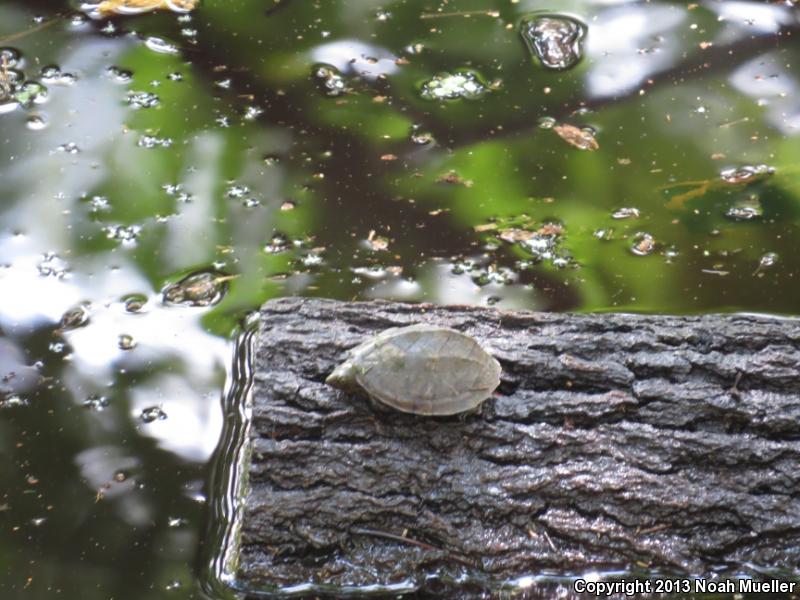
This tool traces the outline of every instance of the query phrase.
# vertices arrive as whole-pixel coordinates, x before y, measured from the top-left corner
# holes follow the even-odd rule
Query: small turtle
[[[359,386],[373,399],[403,412],[425,415],[451,415],[476,409],[500,384],[501,365],[471,337],[453,329],[418,323],[408,327],[388,329],[351,350],[348,359],[336,368],[326,380],[327,384],[349,391],[355,391]]]

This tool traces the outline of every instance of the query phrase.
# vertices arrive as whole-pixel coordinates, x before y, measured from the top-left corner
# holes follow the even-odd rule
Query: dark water
[[[232,393],[234,335],[247,314],[271,297],[293,294],[495,305],[536,310],[800,313],[800,80],[800,10],[791,2],[499,2],[207,0],[189,14],[162,12],[94,20],[60,2],[1,0],[0,10],[0,101],[0,598],[203,598],[200,575],[215,543],[205,529],[222,481],[211,483],[213,459],[233,442],[221,435],[235,426],[235,407],[226,409],[225,389]],[[174,291],[185,275],[207,272],[206,288]]]

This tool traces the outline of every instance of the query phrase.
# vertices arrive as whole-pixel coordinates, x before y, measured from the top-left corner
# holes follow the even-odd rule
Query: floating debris
[[[487,87],[476,72],[467,70],[452,73],[440,73],[422,85],[421,94],[423,98],[431,100],[475,99],[480,97],[486,92]]]
[[[545,222],[537,225],[535,221],[528,215],[521,215],[516,217],[509,217],[485,224],[479,225],[473,229],[477,232],[491,232],[496,239],[517,246],[531,256],[533,263],[550,262],[553,266],[562,267],[576,264],[573,259],[565,250],[559,248],[566,228],[563,224],[556,222]]]
[[[473,180],[463,179],[455,170],[451,170],[446,173],[438,177],[436,180],[437,183],[444,183],[454,185],[461,185],[465,187],[472,187],[473,183]]]
[[[637,208],[631,207],[627,207],[618,209],[611,215],[613,219],[621,220],[622,219],[637,218],[640,216],[640,212]]]
[[[762,164],[760,165],[747,165],[740,167],[727,169],[720,172],[718,179],[694,180],[669,184],[658,189],[665,190],[684,187],[691,188],[686,191],[671,198],[667,206],[671,208],[680,208],[688,200],[705,195],[709,191],[722,187],[747,185],[764,179],[775,173],[775,168]]]
[[[237,275],[227,275],[222,273],[210,271],[205,271],[189,275],[177,282],[166,287],[163,292],[164,302],[170,304],[180,304],[185,306],[204,307],[218,303],[227,291],[227,282],[237,277]]]
[[[521,34],[530,51],[538,60],[543,67],[554,70],[564,70],[575,66],[582,58],[581,42],[586,33],[586,26],[576,19],[561,15],[538,15],[524,19],[521,24]]]
[[[389,239],[381,236],[376,235],[376,230],[370,230],[366,241],[366,245],[368,249],[375,251],[384,251],[388,250],[389,246]]]
[[[599,145],[595,138],[595,132],[590,128],[579,128],[575,126],[567,124],[552,125],[552,130],[568,143],[582,150],[586,150],[593,151],[599,149]]]
[[[198,0],[104,0],[100,2],[83,3],[80,8],[92,18],[106,18],[115,15],[134,15],[159,10],[167,10],[179,13],[187,13],[191,11],[197,6]]]
[[[631,252],[638,256],[646,256],[652,253],[656,247],[656,243],[654,238],[651,234],[643,232],[639,232],[634,237],[633,245],[631,247]]]
[[[414,144],[421,145],[426,145],[432,142],[434,138],[432,134],[428,132],[414,132],[411,136],[411,140]]]
[[[334,66],[323,64],[313,66],[313,76],[322,92],[329,97],[337,97],[348,93],[349,89],[341,72]]]
[[[727,169],[720,172],[720,178],[724,183],[733,185],[748,184],[774,174],[775,170],[774,168],[764,164],[758,165],[747,165],[740,167]]]

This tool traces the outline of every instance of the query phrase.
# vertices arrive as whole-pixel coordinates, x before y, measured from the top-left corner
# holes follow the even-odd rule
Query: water
[[[231,360],[243,318],[270,297],[293,294],[475,304],[540,310],[800,313],[800,214],[797,8],[788,2],[609,2],[582,0],[559,3],[560,16],[542,2],[383,2],[332,0],[318,4],[232,0],[139,14],[101,18],[97,5],[74,13],[61,4],[7,0],[0,4],[0,479],[0,598],[204,598],[198,566],[216,540],[206,529],[223,476],[211,469],[235,444],[238,388],[230,376],[247,369]],[[522,35],[543,15],[551,20],[537,44]]]

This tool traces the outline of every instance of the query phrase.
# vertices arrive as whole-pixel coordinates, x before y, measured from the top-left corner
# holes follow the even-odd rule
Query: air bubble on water
[[[654,238],[651,234],[644,232],[637,232],[634,237],[633,243],[630,249],[632,253],[638,256],[646,256],[652,253],[656,247],[656,243]]]
[[[168,304],[201,307],[211,306],[221,301],[228,289],[228,282],[236,276],[213,271],[204,271],[191,274],[176,282],[165,287],[162,293],[163,301]]]
[[[766,269],[773,267],[777,263],[779,258],[778,254],[773,252],[769,252],[761,256],[759,263],[756,269],[753,274],[755,275]]]
[[[260,107],[252,105],[250,105],[245,108],[243,119],[248,121],[252,121],[256,119],[264,113],[264,109]]]
[[[76,154],[80,152],[80,149],[75,142],[68,142],[61,145],[57,148],[58,151],[69,154]]]
[[[144,43],[147,48],[155,52],[165,54],[178,54],[180,51],[176,45],[162,38],[154,36],[146,38]]]
[[[249,194],[250,194],[250,190],[248,186],[239,184],[231,184],[226,191],[226,196],[230,198],[239,199],[243,198]]]
[[[602,228],[594,231],[592,235],[596,238],[600,240],[607,241],[613,239],[614,233],[614,228]]]
[[[730,219],[738,221],[747,221],[761,218],[763,215],[763,208],[758,196],[754,195],[745,200],[741,200],[727,209],[725,216]]]
[[[140,419],[145,423],[151,423],[158,420],[165,420],[167,417],[167,415],[160,406],[154,406],[143,409],[140,415]]]
[[[312,267],[321,265],[324,261],[321,252],[309,251],[301,260],[302,264],[307,267]]]
[[[43,255],[43,260],[37,265],[37,269],[40,275],[44,277],[53,277],[59,279],[61,279],[65,277],[68,271],[68,264],[55,253],[47,253]]]
[[[117,240],[126,243],[134,243],[141,231],[141,227],[137,225],[124,226],[122,225],[109,225],[103,228],[107,238]]]
[[[73,73],[63,73],[58,65],[49,65],[42,67],[40,74],[42,80],[46,83],[53,84],[70,85],[74,84],[77,78]]]
[[[340,96],[348,92],[348,88],[344,78],[338,69],[331,65],[319,64],[312,67],[312,74],[320,89],[325,95],[333,97]]]
[[[765,164],[757,165],[745,165],[740,167],[727,169],[720,172],[720,178],[723,182],[734,185],[752,182],[763,178],[770,175],[774,174],[775,169]]]
[[[223,89],[230,89],[232,85],[232,81],[230,78],[226,78],[228,79],[220,80],[215,82],[215,85]]]
[[[87,23],[89,19],[85,15],[74,13],[71,17],[70,22],[71,26],[76,28],[81,27]]]
[[[48,350],[55,354],[62,354],[67,351],[67,347],[65,343],[61,342],[52,342],[48,344]]]
[[[86,325],[89,321],[90,314],[88,307],[84,305],[79,305],[65,312],[62,316],[59,323],[59,328],[63,330],[72,330]]]
[[[0,50],[0,66],[3,70],[12,68],[21,67],[23,66],[23,61],[21,53],[17,49],[8,47],[2,47]]]
[[[0,400],[0,410],[5,409],[20,407],[24,407],[29,405],[29,401],[27,399],[15,394],[9,394]]]
[[[123,298],[125,311],[129,313],[141,313],[147,301],[147,296],[140,294],[133,294]]]
[[[261,206],[261,201],[256,198],[251,197],[242,201],[242,205],[246,208],[255,208]]]
[[[174,81],[178,82],[183,81],[183,74],[179,72],[172,72],[167,75],[167,77],[170,81]]]
[[[181,35],[187,38],[195,38],[198,34],[198,30],[193,28],[183,28],[179,31]]]
[[[108,210],[111,206],[107,197],[96,195],[89,200],[90,208],[92,213]]]
[[[165,590],[168,591],[175,590],[181,588],[181,584],[178,580],[174,580],[165,585]]]
[[[379,21],[383,22],[387,21],[392,17],[392,13],[388,11],[384,10],[379,10],[376,14],[376,19]]]
[[[47,124],[47,122],[42,116],[38,115],[30,115],[26,120],[26,126],[29,130],[34,131],[39,131],[45,128]]]
[[[679,251],[676,246],[672,245],[664,250],[663,254],[667,263],[673,263],[679,255]]]
[[[480,97],[486,92],[487,87],[476,72],[468,70],[461,70],[451,74],[444,71],[422,84],[421,95],[424,99],[434,100],[475,99]]]
[[[410,138],[412,142],[418,145],[425,145],[430,143],[434,141],[434,137],[430,132],[420,131],[420,124],[413,124],[411,130],[411,134]]]
[[[136,347],[136,343],[134,339],[131,335],[127,334],[120,334],[118,337],[118,347],[122,350],[126,351],[134,349]]]
[[[363,277],[373,280],[381,280],[387,277],[389,271],[384,267],[380,265],[372,265],[365,267],[352,267],[351,271],[357,275]]]
[[[92,411],[98,412],[102,411],[108,407],[110,403],[107,397],[100,395],[89,395],[81,404],[82,406]]]
[[[130,91],[127,96],[127,103],[134,109],[144,109],[156,107],[160,102],[160,98],[155,94],[144,91]]]
[[[287,237],[282,234],[274,234],[269,243],[264,246],[263,249],[266,254],[278,254],[289,250],[291,246]]]
[[[158,147],[167,148],[171,146],[174,141],[170,138],[162,138],[150,135],[144,135],[137,141],[137,146],[147,149],[158,148]]]
[[[171,528],[176,528],[184,526],[188,523],[188,519],[180,517],[176,517],[168,516],[167,519],[167,526]]]
[[[264,156],[263,161],[266,166],[274,166],[280,163],[280,157],[276,155],[268,155]]]
[[[634,207],[624,207],[619,209],[618,209],[611,214],[612,218],[618,220],[622,219],[637,218],[641,215],[638,209]]]
[[[565,70],[574,66],[582,59],[582,41],[586,34],[586,26],[576,19],[568,16],[555,14],[540,14],[525,18],[522,22],[520,32],[529,50],[545,68],[555,70]]]
[[[537,126],[542,129],[551,129],[557,124],[557,120],[555,118],[548,116],[540,117],[537,122]]]
[[[107,75],[111,78],[118,83],[126,84],[132,81],[133,77],[133,72],[129,70],[120,68],[116,66],[111,66],[106,69]]]

